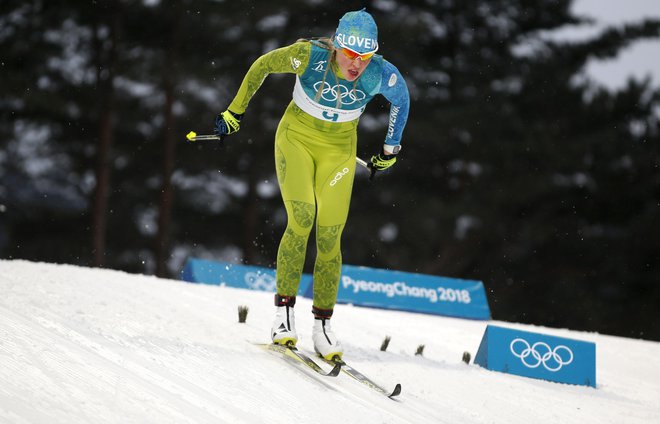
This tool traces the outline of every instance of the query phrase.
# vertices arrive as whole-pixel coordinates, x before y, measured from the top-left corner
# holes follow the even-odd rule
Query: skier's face
[[[342,49],[336,49],[336,60],[342,74],[347,81],[355,81],[364,71],[370,62],[372,54],[363,56],[353,54],[350,50]]]

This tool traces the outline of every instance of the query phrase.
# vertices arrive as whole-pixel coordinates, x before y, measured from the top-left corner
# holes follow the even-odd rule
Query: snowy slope
[[[597,343],[598,389],[545,382],[493,372],[460,362],[463,350],[475,353],[487,323],[338,305],[332,324],[345,343],[345,356],[354,366],[388,388],[400,381],[404,390],[398,403],[367,389],[343,374],[333,379],[313,376],[253,346],[248,341],[266,342],[273,312],[272,294],[185,283],[112,271],[20,261],[0,261],[0,423],[352,423],[656,423],[660,422],[660,343],[503,323],[499,324],[591,341]],[[311,348],[311,301],[300,299],[296,308],[302,347]],[[237,306],[249,306],[248,324],[237,323]],[[387,353],[378,351],[385,334],[393,337]],[[426,344],[424,357],[413,356],[418,344]]]

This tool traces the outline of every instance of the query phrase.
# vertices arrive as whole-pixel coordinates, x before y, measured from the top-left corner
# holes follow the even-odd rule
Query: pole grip
[[[356,156],[356,160],[357,164],[361,166],[370,171],[370,175],[369,179],[372,181],[375,175],[377,169],[373,168],[372,164],[367,162],[364,160]]]

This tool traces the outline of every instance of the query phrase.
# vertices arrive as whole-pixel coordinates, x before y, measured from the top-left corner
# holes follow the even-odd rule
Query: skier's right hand
[[[244,114],[238,114],[234,113],[227,109],[216,117],[214,129],[214,134],[220,137],[221,142],[225,136],[230,135],[240,130],[240,122]]]

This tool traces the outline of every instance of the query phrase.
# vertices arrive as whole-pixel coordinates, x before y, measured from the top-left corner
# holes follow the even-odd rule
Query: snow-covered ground
[[[267,342],[274,307],[271,294],[222,287],[198,285],[119,272],[62,265],[0,260],[0,423],[480,423],[660,423],[660,343],[506,323],[497,324],[596,342],[598,388],[564,385],[493,372],[460,362],[464,350],[476,353],[486,322],[337,305],[333,325],[345,344],[345,359],[389,389],[398,381],[404,386],[399,403],[379,395],[342,374],[335,378],[316,377],[260,349],[249,342]],[[300,298],[296,307],[301,347],[311,349],[311,301]],[[247,325],[237,323],[237,306],[249,306]],[[386,334],[392,337],[387,353],[378,350]],[[413,355],[419,344],[425,344],[424,357]]]

